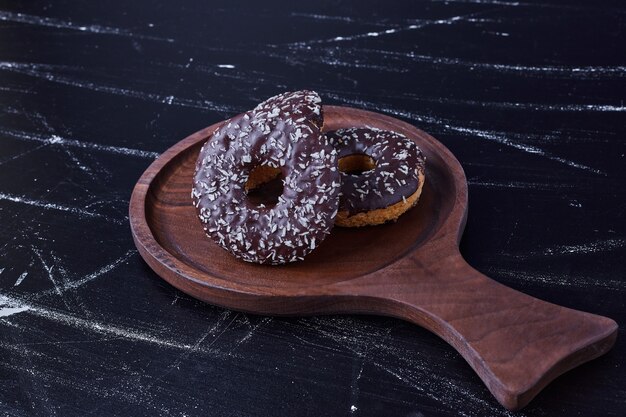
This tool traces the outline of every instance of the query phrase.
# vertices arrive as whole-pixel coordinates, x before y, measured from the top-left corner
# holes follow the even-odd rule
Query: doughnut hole
[[[266,206],[274,206],[278,201],[279,196],[283,194],[283,175],[280,169],[264,165],[258,165],[250,171],[248,179],[245,185],[245,189],[249,201],[254,205],[258,206],[262,204]]]
[[[338,167],[339,171],[349,175],[359,175],[376,167],[376,161],[372,158],[365,154],[353,154],[340,158],[338,161]]]

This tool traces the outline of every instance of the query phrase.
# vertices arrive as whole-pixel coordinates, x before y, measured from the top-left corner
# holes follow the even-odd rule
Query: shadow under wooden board
[[[155,272],[178,289],[209,303],[241,311],[273,315],[307,315],[341,313],[365,313],[397,317],[425,327],[444,339],[462,355],[502,405],[511,410],[521,409],[544,387],[557,376],[608,351],[615,343],[618,325],[611,319],[551,304],[503,286],[470,267],[459,254],[458,246],[467,216],[467,185],[463,169],[450,151],[428,134],[392,117],[353,108],[325,106],[325,130],[357,126],[370,126],[402,133],[419,145],[427,157],[426,181],[418,205],[391,224],[355,229],[335,228],[327,239],[303,261],[283,266],[263,266],[240,261],[210,241],[204,234],[191,201],[192,178],[199,150],[220,122],[186,138],[165,152],[148,168],[134,188],[130,204],[130,220],[134,241],[142,257]]]

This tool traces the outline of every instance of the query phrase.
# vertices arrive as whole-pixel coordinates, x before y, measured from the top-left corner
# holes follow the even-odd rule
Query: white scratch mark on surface
[[[178,369],[183,360],[187,359],[192,353],[199,351],[201,345],[209,335],[214,335],[219,326],[230,316],[231,312],[226,309],[219,317],[215,324],[208,329],[190,348],[185,350],[182,354],[177,357],[175,361],[168,366],[166,371],[161,375],[153,379],[144,388],[148,389],[169,374],[175,369]],[[210,348],[213,343],[222,335],[234,320],[236,315],[226,327],[223,332],[218,335],[208,347]]]
[[[472,135],[500,143],[531,154],[537,154],[546,158],[569,166],[575,168],[595,173],[601,175],[606,176],[607,174],[600,170],[553,155],[541,149],[534,146],[513,141],[501,134],[482,130],[455,126],[445,124],[444,127],[451,130]]]
[[[410,71],[409,69],[403,68],[393,65],[378,65],[366,63],[362,63],[355,60],[341,60],[334,57],[327,57],[321,56],[317,58],[319,62],[336,67],[359,68],[364,68],[388,72],[405,73]]]
[[[62,290],[64,291],[77,288],[82,286],[113,270],[125,262],[135,254],[138,252],[135,250],[128,250],[124,255],[90,274],[86,275],[80,279],[75,281],[68,282],[62,286]]]
[[[482,12],[465,15],[454,16],[446,19],[428,20],[417,24],[413,24],[401,27],[390,28],[383,30],[344,36],[338,36],[331,38],[295,42],[287,44],[288,45],[300,47],[304,47],[312,45],[343,42],[356,40],[366,38],[377,37],[407,31],[417,30],[428,26],[435,25],[453,24],[453,23],[464,19],[468,17],[483,13]]]
[[[60,287],[60,291],[63,293],[69,290],[72,290],[80,287],[108,273],[124,263],[135,254],[138,252],[134,250],[129,250],[122,256],[95,271],[80,278],[74,281],[70,281],[63,283]],[[55,293],[55,290],[47,290],[36,293],[28,298],[32,300],[37,300],[41,298]]]
[[[354,22],[355,20],[354,18],[345,16],[335,16],[318,14],[310,13],[306,13],[292,12],[290,16],[297,17],[303,17],[312,19],[317,20],[331,20],[349,22]]]
[[[552,273],[523,271],[500,268],[489,268],[488,272],[494,275],[505,276],[512,279],[527,282],[567,287],[571,287],[588,288],[588,287],[601,288],[612,291],[626,291],[626,282],[612,279],[599,279],[581,275],[556,274]]]
[[[505,72],[536,73],[544,73],[556,75],[586,75],[584,76],[612,74],[621,77],[626,76],[626,66],[589,66],[575,67],[553,66],[536,66],[518,65],[496,64],[470,62],[466,62],[461,60],[452,60],[450,63],[476,68],[500,70]]]
[[[47,144],[43,144],[31,149],[27,150],[11,156],[4,160],[0,161],[0,165],[3,165],[7,163],[15,160],[27,155],[40,149],[46,146],[47,146]]]
[[[506,137],[504,133],[457,126],[453,125],[446,121],[434,117],[421,115],[405,111],[378,105],[374,103],[358,100],[349,99],[333,94],[326,94],[330,97],[346,103],[355,104],[366,108],[370,110],[374,110],[386,112],[399,116],[405,117],[427,123],[435,124],[448,130],[482,138],[492,141],[532,154],[539,155],[546,158],[566,165],[575,168],[595,173],[599,175],[606,176],[605,172],[564,158],[553,155],[537,147],[519,142],[514,141]]]
[[[373,364],[391,375],[395,377],[399,380],[420,391],[424,392],[424,388],[418,385],[413,384],[408,380],[404,377],[402,376],[398,373],[374,361]]]
[[[255,333],[260,327],[265,325],[271,321],[271,317],[266,317],[253,326],[249,332],[241,338],[229,352],[229,354],[233,352],[236,349],[242,344],[248,341]]]
[[[549,255],[579,254],[586,254],[610,251],[624,248],[626,245],[626,239],[608,239],[610,240],[599,241],[576,245],[566,245],[558,246],[544,250],[544,254]]]
[[[40,251],[31,246],[31,250],[38,258],[42,266],[46,272],[49,280],[53,284],[54,290],[61,298],[64,303],[68,309],[70,308],[68,303],[64,296],[54,275],[53,270],[55,265],[49,266],[42,256]]]
[[[544,2],[526,2],[497,0],[430,0],[431,2],[452,3],[491,5],[498,5],[516,7],[545,8],[544,9],[570,10],[581,11],[602,11],[611,13],[614,12],[622,13],[623,9],[607,7],[608,6],[595,6],[594,2],[587,2],[589,5],[563,4],[565,2],[556,2],[552,3]]]
[[[607,252],[625,248],[626,246],[626,239],[620,238],[616,239],[612,239],[602,240],[575,245],[560,245],[551,247],[538,251],[533,251],[522,254],[505,254],[518,259],[525,259],[546,256],[555,256],[589,254]]]
[[[211,342],[206,348],[211,348],[230,327],[238,316],[241,314],[237,312],[230,321],[224,328]],[[210,334],[214,334],[215,332],[220,326],[230,315],[230,311],[227,310],[221,315],[219,319],[209,332]]]
[[[220,68],[230,69],[234,69],[235,67],[235,65],[229,64],[218,64],[220,65],[216,65]]]
[[[0,21],[9,21],[26,24],[64,29],[95,34],[111,35],[129,37],[133,38],[173,42],[175,39],[156,37],[148,35],[137,34],[130,31],[108,26],[94,25],[81,25],[70,21],[53,18],[6,11],[0,11]]]
[[[83,392],[90,397],[126,402],[135,406],[140,406],[142,410],[152,410],[149,415],[172,415],[172,411],[155,400],[156,395],[152,393],[143,391],[139,392],[134,392],[127,387],[117,388],[108,388],[96,383],[100,374],[95,374],[93,380],[87,383],[74,377],[66,378],[61,376],[62,374],[47,367],[33,366],[32,357],[42,358],[49,363],[66,364],[67,362],[61,359],[47,355],[40,350],[31,349],[29,345],[21,344],[0,343],[0,348],[10,351],[17,360],[2,363],[4,368],[17,372],[21,378],[32,378],[32,382],[37,389],[42,392],[53,387],[63,390],[70,390],[81,396]],[[93,358],[91,365],[95,368],[107,368],[111,362],[105,362],[101,359]],[[42,415],[51,416],[56,416],[57,408],[46,407]],[[85,342],[83,343],[97,343],[117,339],[111,338],[103,338]],[[44,343],[52,345],[56,343]],[[88,371],[84,376],[89,375]]]
[[[30,199],[26,197],[13,195],[0,192],[0,200],[10,201],[16,203],[24,204],[42,208],[52,210],[56,210],[71,213],[75,215],[87,217],[102,218],[114,223],[122,224],[125,221],[111,218],[98,213],[88,211],[81,208],[66,206],[49,202]]]
[[[359,370],[356,376],[352,378],[350,386],[350,401],[352,405],[350,409],[350,413],[352,414],[358,409],[357,404],[359,398],[360,392],[359,382],[362,376],[363,370],[365,365],[366,357],[369,351],[370,350],[366,350],[362,355],[357,355],[360,356],[359,362],[360,360],[360,365]]]
[[[32,112],[27,112],[25,109],[24,112],[29,119],[34,118],[41,126],[45,128],[46,132],[52,134],[55,130],[54,128],[49,122],[45,115],[36,111]]]
[[[66,147],[62,147],[63,152],[68,156],[77,167],[91,178],[91,179],[95,181],[97,180],[97,176],[92,169],[87,166],[84,164],[82,162],[71,150]]]
[[[12,315],[23,312],[30,308],[23,306],[11,299],[0,294],[0,317],[7,317]]]
[[[488,415],[493,416],[500,415],[510,417],[514,417],[520,413],[514,414],[508,410],[494,406],[489,402],[462,387],[457,381],[453,381],[444,377],[435,377],[433,383],[429,384],[425,384],[426,380],[423,377],[424,372],[433,373],[432,367],[414,372],[411,367],[412,362],[401,356],[396,352],[389,352],[394,356],[405,363],[405,367],[395,368],[390,367],[376,361],[371,362],[373,365],[393,376],[413,389],[438,402],[449,406],[459,415],[467,417],[472,417]]]
[[[543,190],[566,189],[572,189],[577,187],[575,185],[567,184],[552,184],[546,183],[524,182],[519,181],[505,182],[482,181],[473,179],[468,179],[468,184],[472,186],[478,186],[490,188],[505,188],[522,189]]]
[[[26,307],[6,307],[0,306],[0,317],[5,317],[22,312],[28,310],[28,308]]]
[[[506,37],[510,36],[510,34],[505,32],[489,31],[483,31],[482,33],[484,34],[497,36]]]
[[[118,95],[153,102],[205,110],[210,110],[220,112],[232,112],[234,109],[228,106],[218,105],[208,100],[195,100],[175,97],[171,95],[165,95],[140,91],[127,88],[103,85],[88,81],[79,80],[54,73],[53,70],[57,70],[57,67],[43,64],[23,63],[0,61],[0,70],[9,71],[26,75],[56,83],[103,93]]]
[[[432,2],[458,3],[479,4],[499,5],[510,6],[519,6],[522,4],[529,4],[527,3],[514,2],[499,0],[429,0]]]
[[[142,150],[123,147],[104,145],[96,143],[83,141],[61,137],[57,135],[45,135],[37,133],[5,129],[0,129],[0,133],[18,139],[39,142],[48,145],[66,146],[123,155],[152,159],[157,158],[160,154],[156,152]]]
[[[397,97],[409,97],[414,100],[419,101],[447,104],[464,105],[485,108],[507,109],[520,110],[543,111],[566,112],[626,112],[626,106],[622,104],[570,104],[548,103],[512,102],[503,102],[461,99],[440,97],[427,97],[417,94],[404,94]]]
[[[97,181],[97,177],[93,170],[89,167],[82,163],[82,161],[78,158],[74,152],[67,147],[62,145],[61,149],[72,161],[79,169],[89,176],[92,180]],[[54,135],[55,129],[48,121],[45,115],[35,111],[30,113],[33,118],[40,123],[45,130],[47,134],[51,135],[53,142],[57,141],[59,137]],[[49,145],[51,143],[43,143],[40,147]]]
[[[593,78],[610,75],[618,77],[626,77],[626,66],[577,66],[573,67],[553,65],[530,65],[489,63],[468,61],[456,58],[446,57],[441,57],[419,54],[412,52],[401,52],[372,49],[357,49],[353,52],[371,52],[389,56],[393,56],[407,58],[420,62],[424,62],[439,65],[459,66],[464,68],[495,71],[507,73],[515,73],[526,76],[531,75],[549,75],[575,78],[586,77]]]
[[[432,399],[448,407],[456,413],[463,416],[472,417],[488,415],[514,417],[519,413],[514,414],[500,407],[494,405],[492,401],[485,400],[483,395],[464,388],[458,379],[450,378],[441,368],[446,362],[434,363],[415,354],[415,349],[404,349],[384,343],[385,338],[380,328],[366,326],[364,322],[349,318],[312,318],[307,320],[307,324],[312,323],[311,329],[316,333],[329,339],[344,348],[365,359],[365,354],[370,350],[378,351],[377,356],[381,361],[369,359],[368,363],[378,367],[406,384],[411,388]],[[393,365],[388,365],[383,360],[391,356]],[[384,329],[390,334],[392,327]],[[320,347],[329,348],[328,344]],[[350,398],[351,404],[356,403]],[[463,410],[460,414],[457,410]]]
[[[30,94],[35,94],[37,93],[29,90],[17,88],[8,87],[0,86],[0,91],[19,92],[19,93]]]
[[[28,273],[27,271],[24,271],[18,278],[14,284],[14,287],[19,286],[24,280],[27,277]]]
[[[494,102],[469,100],[447,99],[439,99],[435,101],[446,103],[458,104],[501,109],[514,109],[538,111],[573,112],[626,112],[626,106],[622,105],[604,104],[560,104],[538,103],[508,102]]]
[[[176,291],[175,296],[171,304],[172,305],[176,304],[177,301],[181,298],[178,292],[177,293]]]
[[[22,309],[18,312],[27,312],[33,315],[66,325],[76,328],[108,336],[112,336],[134,341],[144,342],[166,348],[171,348],[185,350],[193,350],[204,353],[213,354],[219,354],[219,352],[205,348],[194,348],[193,344],[182,343],[178,341],[156,336],[147,332],[118,325],[91,320],[87,320],[68,313],[30,303],[14,298],[0,295],[0,305],[6,305],[11,308],[15,308]]]

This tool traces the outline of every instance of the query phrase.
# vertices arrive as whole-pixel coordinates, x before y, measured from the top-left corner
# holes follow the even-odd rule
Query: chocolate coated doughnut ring
[[[412,141],[399,133],[368,127],[342,129],[327,133],[328,140],[338,151],[338,164],[341,175],[341,194],[338,213],[335,222],[336,226],[355,227],[380,224],[396,219],[417,203],[423,186],[425,175],[425,159],[419,147]]]
[[[206,234],[222,247],[244,261],[271,264],[282,264],[302,259],[322,242],[333,226],[338,207],[340,182],[336,161],[337,153],[321,133],[322,113],[319,95],[309,91],[299,91],[275,96],[258,105],[255,109],[230,119],[217,129],[202,148],[196,165],[192,197]],[[283,177],[283,190],[275,205],[256,204],[248,198],[247,191],[277,175]]]

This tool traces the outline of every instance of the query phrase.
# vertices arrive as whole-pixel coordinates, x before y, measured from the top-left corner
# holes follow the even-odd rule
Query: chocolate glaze
[[[337,153],[320,132],[322,116],[319,96],[315,92],[299,91],[275,96],[260,104],[253,110],[234,117],[218,128],[201,149],[196,166],[192,197],[205,231],[209,237],[222,247],[244,261],[272,264],[280,264],[300,260],[319,245],[331,230],[338,207],[340,180],[337,164]],[[254,205],[246,196],[245,184],[252,169],[260,164],[281,169],[284,185],[283,192],[275,206]]]
[[[417,145],[412,141],[399,133],[368,127],[342,129],[327,133],[326,136],[329,142],[338,152],[338,159],[355,154],[364,154],[372,158],[376,163],[375,168],[358,174],[352,174],[341,172],[341,196],[338,210],[347,210],[350,215],[388,207],[405,199],[417,191],[419,184],[419,173],[424,173],[425,167],[425,158]]]

